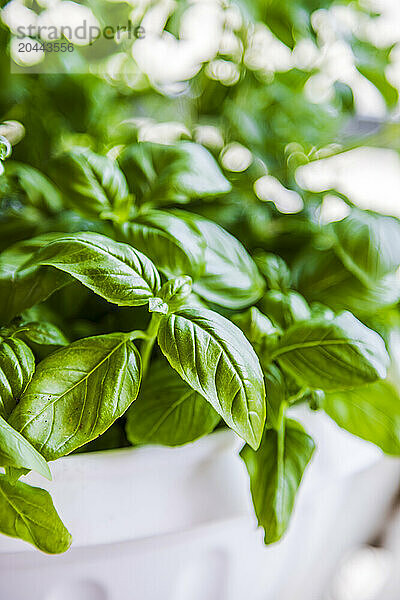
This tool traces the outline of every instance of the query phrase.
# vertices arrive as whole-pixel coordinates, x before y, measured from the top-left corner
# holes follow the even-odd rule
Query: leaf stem
[[[144,380],[147,374],[150,363],[151,356],[153,348],[157,335],[162,315],[158,313],[153,313],[150,323],[145,333],[145,338],[141,347],[142,369],[142,381]]]
[[[129,339],[132,340],[141,339],[143,340],[148,338],[148,335],[146,331],[140,330],[135,330],[127,334]]]
[[[277,448],[278,470],[279,476],[283,478],[284,462],[285,440],[285,426],[286,416],[287,402],[282,402],[280,406],[279,415],[279,428],[277,434]]]
[[[288,398],[288,404],[292,405],[303,400],[305,395],[307,394],[309,390],[307,387],[304,387],[300,389],[298,393],[293,395]]]

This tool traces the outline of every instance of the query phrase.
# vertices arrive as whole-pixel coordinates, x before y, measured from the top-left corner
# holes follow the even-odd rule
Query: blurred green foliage
[[[185,201],[185,209],[220,223],[244,244],[250,253],[273,252],[286,260],[293,273],[293,285],[309,302],[318,302],[336,310],[349,309],[369,324],[382,323],[384,313],[392,318],[400,293],[388,275],[370,284],[349,269],[335,249],[335,238],[329,226],[320,226],[320,206],[327,192],[314,193],[301,189],[295,177],[296,169],[323,156],[364,145],[375,145],[399,149],[398,125],[389,118],[398,101],[398,92],[385,76],[392,46],[378,48],[353,30],[335,27],[336,41],[347,45],[356,69],[376,87],[387,106],[387,118],[370,137],[359,134],[354,89],[338,76],[332,76],[326,98],[314,98],[311,82],[323,72],[327,48],[325,22],[336,19],[331,7],[347,8],[362,20],[379,18],[361,2],[302,0],[233,0],[223,6],[224,31],[236,40],[233,51],[222,47],[216,57],[200,65],[195,75],[176,87],[154,83],[149,75],[141,72],[131,55],[131,45],[121,44],[122,68],[112,78],[106,69],[80,74],[61,72],[57,74],[10,74],[10,33],[5,25],[0,25],[0,81],[0,122],[16,121],[24,125],[25,137],[14,145],[12,157],[4,163],[5,173],[0,179],[0,251],[17,242],[48,232],[96,231],[110,236],[114,230],[113,215],[99,217],[81,207],[71,187],[77,175],[62,157],[76,147],[119,159],[122,167],[133,147],[135,155],[126,173],[134,197],[126,198],[118,216],[120,223],[150,194],[150,203],[170,209]],[[120,319],[142,320],[143,314],[123,315],[89,293],[74,294],[74,286],[66,287],[46,302],[46,311],[61,303],[72,338],[115,330]],[[218,195],[218,180],[215,189],[197,193],[187,192],[181,171],[199,168],[199,178],[206,167],[198,153],[189,158],[189,145],[176,148],[173,143],[184,140],[202,143],[214,156],[232,187],[228,194]],[[268,190],[265,195],[255,192],[255,183],[266,175],[300,196],[301,205],[295,214],[284,214]],[[254,46],[260,32],[292,58],[289,66],[281,67],[268,62],[263,46]],[[251,152],[250,164],[232,170],[223,158],[231,143],[239,144]],[[158,140],[156,126],[173,122],[177,133],[167,146],[131,146],[142,139]],[[178,36],[189,2],[179,2],[166,20],[165,31]],[[106,1],[90,5],[101,24],[110,21],[115,4]],[[224,61],[237,76],[230,81],[213,75],[214,60]],[[316,54],[313,60],[296,59],[303,43]],[[153,1],[139,15],[142,20],[157,2]],[[143,131],[144,123],[155,130],[149,139]],[[129,62],[130,79],[124,70],[125,60]],[[122,14],[127,15],[127,6],[121,3]]]

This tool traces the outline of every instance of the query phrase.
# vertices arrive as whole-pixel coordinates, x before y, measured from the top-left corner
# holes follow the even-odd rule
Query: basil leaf
[[[28,346],[21,340],[13,338],[2,339],[0,336],[0,415],[7,419],[15,406],[17,401],[31,379],[35,369],[35,360],[32,352]]]
[[[350,388],[372,382],[385,377],[388,361],[388,357],[383,340],[378,334],[365,326],[352,315],[346,312],[330,321],[313,321],[295,324],[283,335],[274,353],[274,359],[278,361],[281,367],[288,371],[300,385],[304,385],[317,389],[328,390],[337,390]]]
[[[260,306],[265,314],[271,319],[276,326],[286,328],[298,321],[308,320],[311,315],[310,309],[305,299],[298,293],[294,291],[282,292],[275,290],[269,290],[263,297],[260,302]]]
[[[279,430],[281,426],[281,407],[283,403],[288,401],[288,391],[286,385],[284,376],[280,369],[275,364],[270,364],[264,371],[266,391],[267,409],[267,423],[269,427]]]
[[[85,216],[90,217],[101,217],[108,218],[119,214],[122,208],[121,216],[127,217],[129,213],[129,192],[126,180],[117,163],[107,157],[99,155],[87,149],[75,148],[55,159],[54,164],[54,170],[56,174],[56,180],[70,205]]]
[[[205,242],[201,236],[182,219],[170,212],[158,210],[151,210],[137,216],[132,220],[122,225],[121,229],[123,241],[127,242],[140,251],[145,253],[164,274],[169,278],[179,275],[189,275],[196,279],[204,270],[204,262]]]
[[[169,312],[174,312],[179,309],[182,305],[187,304],[192,294],[192,279],[186,275],[168,280],[162,287],[160,291],[160,297],[168,306]]]
[[[380,67],[376,68],[369,65],[358,65],[357,70],[374,85],[383,97],[386,103],[390,108],[394,108],[397,106],[399,98],[399,92],[397,86],[394,86],[386,77],[384,71],[382,71]]]
[[[260,271],[266,280],[269,289],[277,290],[283,292],[285,292],[289,290],[291,282],[291,275],[288,266],[282,258],[273,254],[262,252],[253,257]]]
[[[250,484],[253,501],[259,525],[265,529],[265,543],[269,544],[280,540],[286,531],[289,524],[297,492],[305,470],[312,457],[315,446],[312,439],[297,422],[288,419],[286,423],[284,437],[279,438],[280,434],[272,429],[266,430],[262,439],[259,449],[255,451],[246,445],[241,452],[241,456],[245,463],[250,476]]]
[[[146,382],[146,386],[127,413],[127,421],[126,430],[129,441],[133,444],[149,443],[170,446],[179,446],[195,440],[213,431],[220,420],[219,416],[216,412],[204,398],[185,383],[171,368],[168,364],[161,361],[151,366],[151,373]]]
[[[372,285],[367,285],[354,276],[341,262],[333,251],[318,252],[314,251],[305,253],[297,262],[294,272],[296,279],[296,288],[306,297],[309,302],[315,301],[326,305],[335,311],[348,310],[361,318],[365,316],[369,317],[374,312],[397,304],[400,299],[400,279],[394,274],[390,273]]]
[[[332,226],[338,241],[335,247],[336,253],[350,271],[362,281],[377,280],[394,271],[400,266],[400,221],[396,218],[382,215],[368,211],[353,209],[350,215],[344,219],[333,224]]]
[[[265,392],[262,373],[257,356],[242,332],[232,323],[218,314],[206,309],[183,309],[175,314],[162,318],[158,334],[158,341],[162,351],[172,366],[187,383],[207,400],[222,417],[226,423],[253,447],[257,447],[260,441],[265,420]]]
[[[0,466],[5,467],[21,468],[33,470],[50,480],[51,476],[49,468],[45,460],[37,451],[20,433],[15,430],[0,416]]]
[[[358,71],[374,85],[383,97],[389,108],[393,108],[397,105],[399,97],[399,91],[389,80],[386,75],[386,71],[391,62],[391,51],[393,47],[389,41],[384,47],[371,45],[364,41],[356,38],[351,42],[352,49],[355,59],[355,65]]]
[[[69,533],[63,524],[55,509],[49,493],[42,489],[19,482],[13,484],[9,483],[4,475],[0,475],[0,531],[9,536],[19,538],[32,544],[45,553],[54,554],[65,552],[70,547],[72,539]]]
[[[37,250],[59,236],[59,234],[48,234],[17,244],[4,252],[0,256],[0,296],[3,302],[0,314],[0,324],[6,324],[25,310],[47,299],[51,294],[65,285],[69,279],[66,274],[42,267],[24,268]]]
[[[312,319],[321,319],[327,321],[333,320],[335,317],[335,313],[329,308],[322,304],[316,302],[310,306]]]
[[[231,189],[231,185],[221,172],[218,165],[212,156],[203,146],[189,142],[182,142],[178,145],[181,156],[176,166],[176,175],[173,179],[179,190],[191,198],[203,198],[207,196],[213,196],[228,193]]]
[[[68,345],[68,341],[60,329],[51,323],[47,322],[39,322],[33,321],[20,324],[13,335],[23,339],[30,343],[36,344],[42,346],[64,346]]]
[[[44,176],[41,172],[29,165],[13,161],[8,161],[7,166],[7,176],[17,180],[20,187],[25,193],[31,205],[35,207],[52,213],[56,211],[62,210],[62,201],[60,192],[48,178]]]
[[[148,309],[150,313],[153,313],[168,314],[169,310],[169,306],[163,299],[159,297],[154,297],[156,298],[152,298],[149,300]]]
[[[105,432],[117,418],[121,416],[135,399],[139,390],[141,374],[140,358],[135,346],[127,334],[116,333],[83,339],[53,353],[40,363],[34,376],[9,420],[10,424],[24,435],[47,460],[53,460],[71,452]]]
[[[257,302],[264,292],[265,283],[252,259],[239,241],[218,225],[201,217],[182,211],[174,211],[178,215],[192,226],[194,230],[200,232],[205,242],[205,259],[206,269],[203,276],[196,280],[193,287],[194,291],[207,300],[216,304],[233,309],[241,309]]]
[[[5,473],[7,477],[7,479],[10,483],[15,484],[21,477],[29,474],[30,470],[25,468],[9,466],[5,468]]]
[[[40,249],[34,256],[29,264],[34,266],[43,265],[51,266],[67,273],[79,281],[84,285],[108,301],[121,306],[136,306],[146,304],[150,298],[156,295],[161,286],[159,274],[152,262],[144,255],[125,244],[119,243],[105,236],[94,233],[78,233],[67,235],[57,239]]]
[[[202,146],[189,142],[181,142],[172,146],[144,142],[129,146],[124,150],[119,158],[120,165],[126,176],[130,186],[140,203],[151,202],[158,204],[169,204],[175,202],[183,203],[191,199],[224,194],[231,190],[231,186],[227,179],[223,176],[216,162],[210,153]]]
[[[332,392],[325,395],[323,406],[326,413],[341,427],[360,437],[377,445],[387,454],[400,456],[400,396],[396,388],[389,381],[379,381],[379,382],[344,392]]]
[[[262,366],[269,364],[271,357],[271,353],[276,346],[279,338],[280,332],[272,323],[269,318],[264,315],[257,307],[250,307],[247,311],[233,316],[232,320],[243,332],[254,348],[260,360]]]

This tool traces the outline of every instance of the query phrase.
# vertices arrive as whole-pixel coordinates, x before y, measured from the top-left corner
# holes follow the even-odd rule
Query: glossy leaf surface
[[[0,466],[5,467],[9,467],[22,468],[35,471],[47,478],[51,479],[50,470],[45,460],[37,451],[21,434],[16,431],[0,416]]]
[[[136,348],[128,335],[115,333],[107,335],[82,339],[52,354],[40,363],[32,380],[10,418],[10,424],[24,435],[47,460],[53,460],[71,452],[105,432],[117,418],[121,416],[135,399],[139,390],[141,375],[140,357]]]
[[[69,533],[63,524],[55,509],[49,493],[42,489],[30,486],[21,482],[10,484],[4,475],[0,475],[0,531],[9,536],[19,538],[32,544],[45,553],[54,554],[65,552],[70,547],[72,539]]]
[[[154,364],[145,386],[137,399],[130,408],[127,415],[127,437],[134,444],[150,443],[171,446],[178,446],[190,442],[211,432],[219,422],[220,417],[208,402],[188,385],[166,362],[159,361]]]
[[[42,248],[35,254],[30,263],[34,266],[43,265],[51,266],[72,276],[90,289],[110,302],[123,306],[136,306],[144,304],[157,293],[160,287],[160,278],[158,272],[152,262],[144,255],[126,244],[119,243],[103,235],[92,233],[78,233],[64,236],[55,240]]]
[[[259,525],[263,527],[265,532],[265,543],[269,544],[280,540],[286,531],[289,524],[297,492],[305,470],[312,456],[315,447],[312,439],[296,421],[287,420],[283,439],[278,441],[279,434],[274,429],[266,430],[259,449],[255,451],[246,445],[240,454],[245,463],[250,476],[250,484],[253,501]]]
[[[0,339],[0,415],[7,419],[32,377],[35,370],[35,360],[32,351],[21,339],[11,338]]]
[[[265,420],[265,393],[262,373],[258,359],[250,344],[240,330],[225,318],[212,311],[199,309],[183,309],[176,313],[162,319],[158,335],[158,339],[161,349],[171,365],[191,387],[205,398],[222,417],[226,423],[252,446],[257,447],[260,441]]]
[[[123,174],[116,163],[108,157],[99,155],[87,149],[78,148],[73,149],[57,158],[54,163],[54,168],[56,180],[63,192],[68,203],[76,208],[78,212],[90,217],[111,217],[113,213],[118,214],[118,209],[127,204],[129,193],[127,183]]]
[[[400,456],[400,396],[394,385],[387,381],[382,381],[374,384],[343,392],[334,392],[326,394],[323,403],[323,408],[341,427],[362,438],[375,444],[388,454]]]
[[[150,210],[125,223],[121,228],[123,240],[148,256],[160,270],[168,277],[173,277],[179,275],[189,275],[196,278],[201,274],[204,269],[205,242],[199,233],[194,230],[182,219],[170,212],[158,210]]]
[[[262,295],[265,287],[265,283],[258,270],[256,265],[240,242],[217,224],[197,216],[181,211],[175,212],[188,222],[195,230],[199,231],[205,243],[205,262],[207,266],[203,276],[194,282],[194,291],[210,302],[233,309],[241,309],[255,303]]]
[[[400,265],[400,223],[398,219],[371,212],[353,209],[349,216],[333,225],[333,228],[338,240],[336,252],[347,268],[362,280],[369,279],[373,281],[378,280],[396,270]]]
[[[330,321],[319,320],[295,324],[284,333],[274,353],[274,357],[284,369],[288,371],[299,383],[317,389],[330,390],[345,389],[373,382],[385,376],[388,363],[388,357],[383,340],[377,333],[368,328],[349,313],[344,313]]]

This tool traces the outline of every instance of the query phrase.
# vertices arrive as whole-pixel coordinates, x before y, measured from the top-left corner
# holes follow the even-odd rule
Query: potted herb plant
[[[297,167],[317,158],[354,112],[350,86],[336,85],[334,98],[317,106],[307,98],[306,83],[314,74],[312,68],[278,70],[268,83],[266,67],[244,59],[256,40],[248,34],[264,20],[280,41],[292,48],[315,27],[310,6],[306,32],[298,18],[306,3],[294,2],[290,12],[274,7],[286,28],[280,29],[273,15],[245,9],[246,19],[232,25],[232,6],[227,8],[226,22],[241,44],[241,55],[230,61],[243,71],[234,83],[217,79],[211,60],[189,83],[189,91],[174,99],[149,81],[127,91],[95,77],[27,75],[1,95],[1,107],[8,120],[1,139],[0,301],[0,531],[8,536],[1,539],[3,592],[20,600],[28,587],[40,598],[120,598],[134,590],[138,597],[187,598],[199,593],[208,598],[242,598],[251,578],[254,598],[293,597],[282,573],[290,558],[300,563],[291,580],[308,594],[319,594],[341,550],[374,532],[397,487],[398,463],[381,455],[400,455],[399,392],[391,364],[393,332],[398,327],[400,228],[398,219],[362,210],[335,190],[316,195],[299,187],[295,177]],[[167,144],[144,140],[143,122],[126,120],[133,108],[153,116],[158,106],[165,123],[177,109],[190,132]],[[329,193],[346,204],[347,217],[322,225],[319,215]],[[309,587],[303,581],[328,535],[332,541],[330,559]],[[10,134],[21,120],[27,135],[21,143]],[[34,92],[47,108],[46,119],[31,102]],[[382,497],[378,504],[363,500],[379,485]],[[342,150],[364,142],[344,134]],[[26,541],[47,554],[62,554],[54,558],[27,550]],[[300,487],[300,495],[292,528],[285,537]],[[278,543],[265,550],[256,532],[257,521],[267,545]],[[299,547],[309,535],[309,548],[299,560]],[[165,30],[176,28],[180,16],[171,17]],[[285,202],[276,197],[277,184]],[[389,107],[393,98],[385,87]]]

